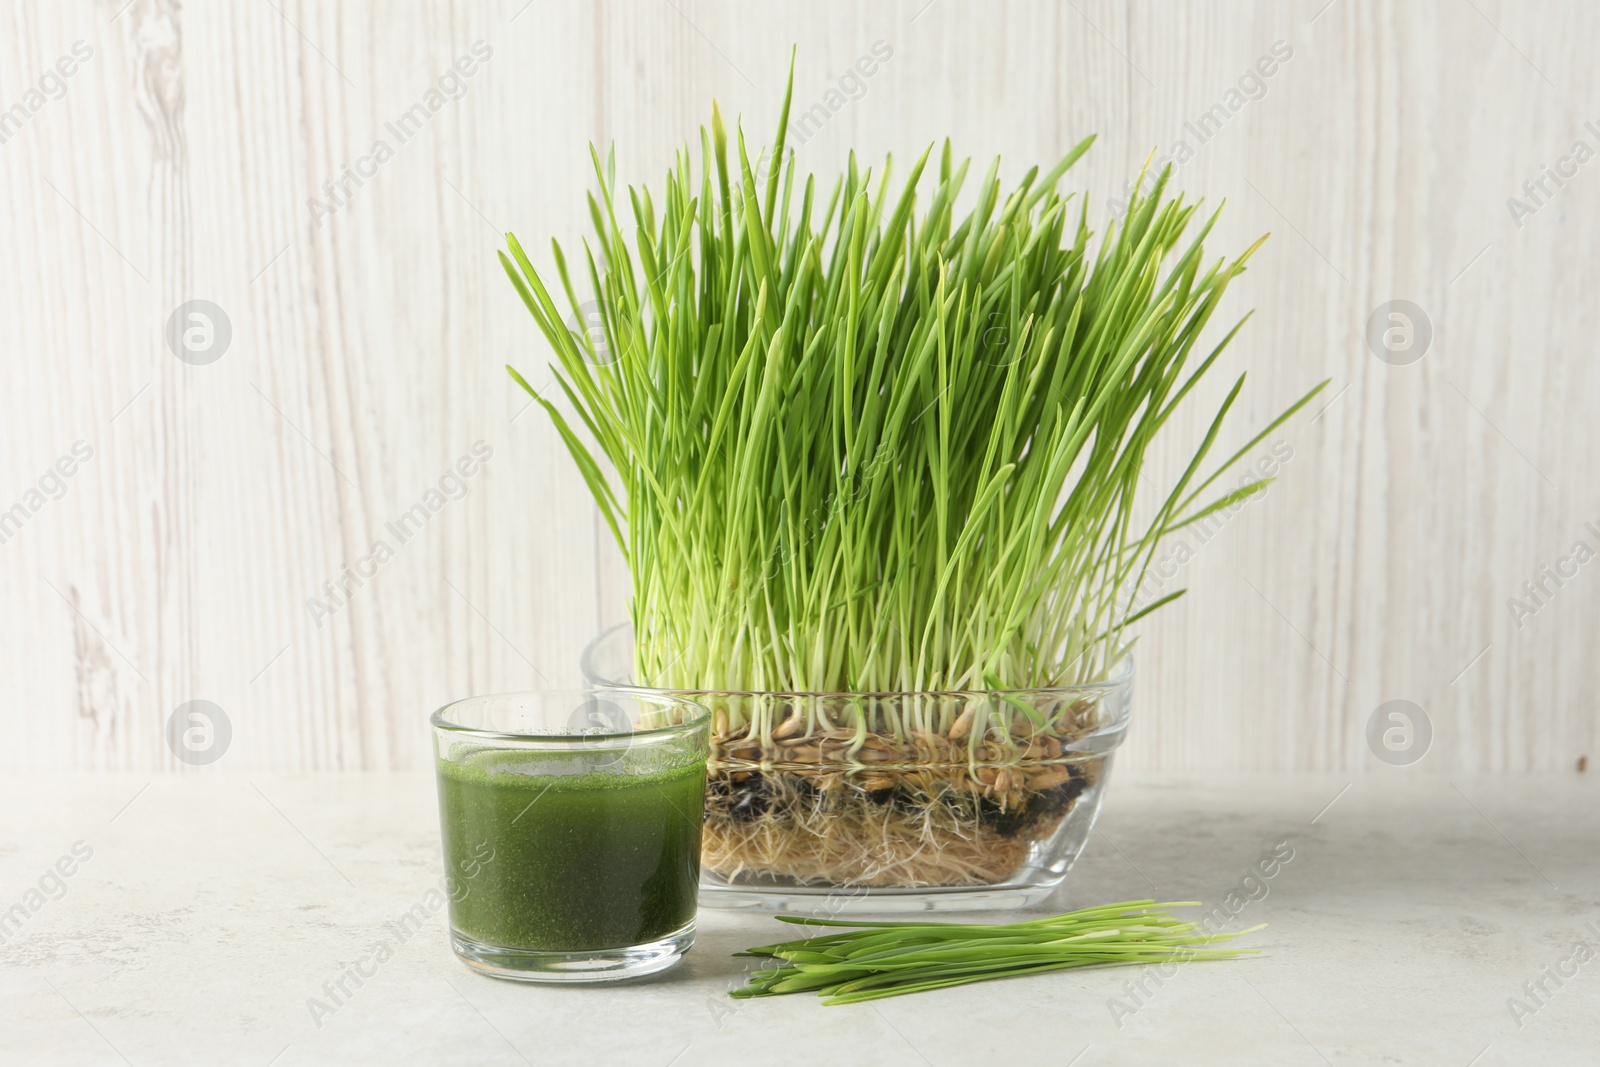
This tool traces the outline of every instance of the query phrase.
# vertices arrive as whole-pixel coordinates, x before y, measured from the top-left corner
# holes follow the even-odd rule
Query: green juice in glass
[[[436,760],[446,870],[459,880],[450,905],[451,925],[459,936],[484,945],[534,951],[586,951],[638,945],[661,939],[688,925],[695,916],[706,772],[703,751],[695,761],[633,768],[625,757],[615,766],[595,767],[594,762],[487,748],[454,760]]]

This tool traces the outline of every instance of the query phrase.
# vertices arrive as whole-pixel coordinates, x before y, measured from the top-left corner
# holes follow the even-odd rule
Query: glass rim
[[[612,741],[687,733],[708,725],[712,715],[711,709],[690,695],[670,692],[641,690],[623,693],[637,700],[644,700],[696,710],[697,714],[683,722],[662,726],[618,731],[598,729],[580,733],[507,732],[467,726],[450,720],[447,716],[451,710],[467,704],[504,699],[560,694],[576,696],[595,696],[622,691],[615,687],[592,688],[515,690],[473,695],[448,702],[430,714],[429,723],[432,728],[452,735],[490,741],[533,742],[592,746]]]
[[[580,667],[594,685],[608,691],[624,692],[639,695],[656,695],[692,699],[702,697],[752,697],[836,700],[906,698],[946,699],[1015,696],[1021,694],[1064,695],[1089,691],[1111,692],[1131,686],[1136,662],[1129,643],[1122,646],[1122,654],[1115,672],[1101,680],[1067,685],[1001,689],[854,691],[820,691],[663,688],[604,680],[592,668],[592,653],[603,641],[632,626],[628,621],[607,628],[588,643],[580,657]]]

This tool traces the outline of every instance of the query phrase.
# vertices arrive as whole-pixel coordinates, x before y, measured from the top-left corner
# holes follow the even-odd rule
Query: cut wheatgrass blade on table
[[[730,993],[734,997],[747,998],[815,991],[829,1004],[847,1004],[987,980],[1076,968],[1229,959],[1260,950],[1205,947],[1261,930],[1265,923],[1235,932],[1211,933],[1199,923],[1178,918],[1167,909],[1201,906],[1197,903],[1138,900],[1094,907],[1038,919],[1006,924],[853,921],[781,915],[779,921],[847,930],[753,948],[734,955],[769,958],[783,962],[751,973],[749,984]]]

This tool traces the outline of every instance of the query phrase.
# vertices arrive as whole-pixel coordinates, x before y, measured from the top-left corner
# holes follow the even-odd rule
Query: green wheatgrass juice
[[[628,755],[615,766],[595,769],[591,759],[484,749],[453,760],[436,760],[445,863],[449,872],[477,871],[463,880],[450,905],[451,925],[459,935],[486,945],[524,950],[579,951],[628,947],[658,940],[686,926],[695,916],[706,773],[704,759],[661,767],[630,767]]]

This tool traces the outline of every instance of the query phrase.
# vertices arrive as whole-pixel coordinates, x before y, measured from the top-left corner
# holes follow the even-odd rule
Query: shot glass
[[[610,691],[536,691],[472,697],[447,704],[432,715],[443,848],[450,888],[451,947],[466,966],[497,977],[528,981],[602,981],[640,976],[665,969],[678,960],[694,941],[710,713],[689,698]]]

